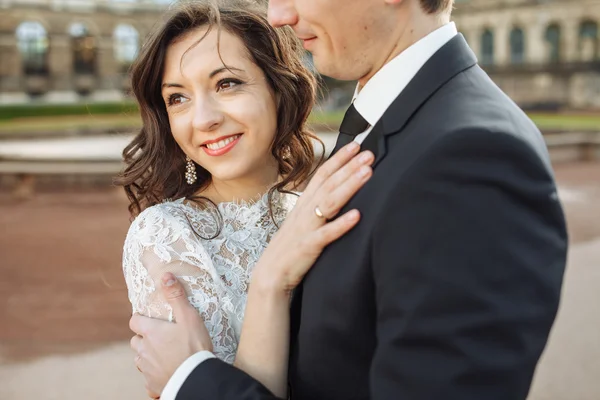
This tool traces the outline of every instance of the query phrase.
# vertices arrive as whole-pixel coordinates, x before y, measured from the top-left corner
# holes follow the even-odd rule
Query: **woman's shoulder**
[[[190,226],[184,212],[184,199],[170,201],[166,201],[156,204],[145,209],[139,214],[135,218],[132,222],[129,228],[128,237],[133,235],[150,236],[164,235],[169,231],[184,231]]]
[[[147,223],[162,221],[166,223],[173,223],[177,221],[181,214],[184,203],[184,199],[173,200],[175,201],[168,200],[146,208],[139,214],[135,218],[132,223],[132,225],[143,225]]]
[[[180,199],[164,201],[147,208],[138,215],[133,221],[129,229],[128,235],[149,236],[166,236],[170,238],[185,236],[193,236],[197,238],[207,239],[212,237],[217,230],[218,220],[210,210],[206,210],[200,206],[188,202],[184,197]]]

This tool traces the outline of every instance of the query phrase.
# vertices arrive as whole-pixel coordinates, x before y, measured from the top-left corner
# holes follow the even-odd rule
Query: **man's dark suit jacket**
[[[289,380],[291,400],[397,399],[402,400],[519,400],[527,397],[534,371],[557,312],[567,251],[566,226],[544,140],[532,122],[485,74],[460,33],[434,54],[376,124],[362,146],[377,153],[373,176],[345,208],[358,208],[363,216],[357,228],[326,248],[299,288],[292,302],[292,330]],[[274,399],[267,389],[241,371],[214,358],[199,365],[182,386],[176,400],[251,400]]]

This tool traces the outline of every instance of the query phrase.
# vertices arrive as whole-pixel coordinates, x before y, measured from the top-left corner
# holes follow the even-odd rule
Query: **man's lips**
[[[310,37],[306,38],[300,38],[303,44],[303,46],[307,51],[309,46],[309,45],[313,43],[315,41],[316,37]]]

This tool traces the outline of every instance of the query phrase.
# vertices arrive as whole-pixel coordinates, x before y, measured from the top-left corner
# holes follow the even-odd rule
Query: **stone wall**
[[[478,57],[482,65],[494,80],[510,97],[523,106],[534,108],[572,108],[587,109],[600,107],[600,28],[600,0],[560,0],[548,1],[526,0],[464,0],[456,2],[453,18]],[[493,34],[493,51],[490,52],[489,39],[486,45],[486,32]],[[521,30],[522,52],[518,51],[519,47],[518,30]],[[493,62],[489,62],[489,53],[493,53]]]
[[[133,2],[117,0],[0,0],[0,104],[37,102],[76,102],[83,98],[94,101],[122,99],[128,88],[125,68],[116,61],[114,53],[114,33],[117,26],[124,23],[138,31],[140,43],[160,18],[165,8],[165,0],[138,0]],[[490,76],[508,95],[525,108],[567,109],[591,109],[600,107],[600,0],[456,0],[453,18]],[[47,71],[46,75],[25,74],[22,53],[18,48],[16,33],[19,25],[27,21],[39,23],[48,34]],[[74,60],[73,41],[69,31],[73,24],[85,24],[96,44],[96,64],[94,74],[78,74],[73,70]]]
[[[120,2],[116,0],[0,0],[0,104],[38,102],[77,102],[83,98],[90,101],[118,100],[123,98],[128,88],[126,71],[127,64],[120,64],[115,58],[115,28],[122,25],[135,29],[138,35],[138,48],[152,28],[159,20],[165,8],[164,2],[152,0],[138,0],[134,2]],[[28,73],[24,65],[23,54],[18,45],[17,31],[24,22],[40,24],[46,32],[48,44],[45,73]],[[72,32],[73,25],[85,26],[92,41],[95,54],[93,65],[93,72],[79,73],[74,70],[74,44]]]

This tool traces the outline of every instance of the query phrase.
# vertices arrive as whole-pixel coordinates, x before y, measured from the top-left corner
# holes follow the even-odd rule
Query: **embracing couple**
[[[128,193],[133,221],[124,246],[123,268],[134,313],[130,321],[135,363],[145,379],[148,396],[165,400],[291,399],[296,400],[405,399],[524,400],[558,308],[567,250],[565,222],[543,137],[533,123],[488,77],[450,18],[453,0],[272,0],[268,2],[241,0],[195,0],[171,9],[162,26],[147,40],[132,70],[133,89],[142,112],[143,128],[124,153],[127,166],[119,181]],[[354,99],[343,119],[335,149],[326,161],[318,160],[306,123],[316,99],[316,79],[303,61],[304,49],[311,51],[317,71],[333,78],[358,82]]]

